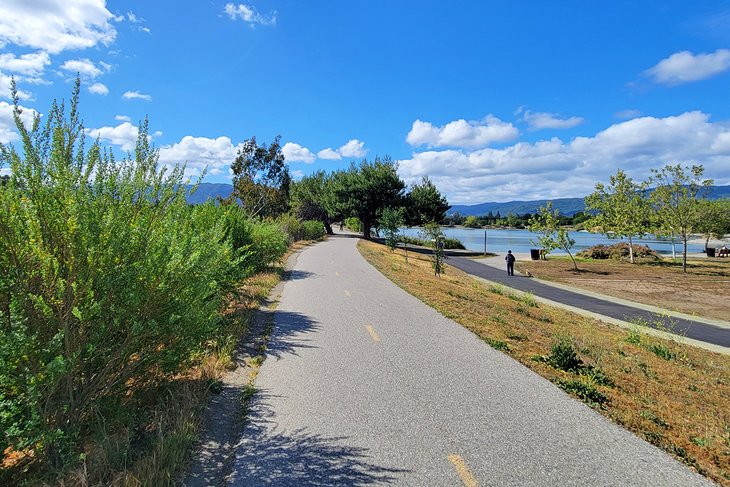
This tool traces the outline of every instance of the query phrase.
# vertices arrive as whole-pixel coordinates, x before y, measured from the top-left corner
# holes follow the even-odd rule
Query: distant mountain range
[[[516,201],[504,202],[489,202],[473,205],[454,205],[448,210],[448,214],[458,213],[463,216],[485,216],[491,211],[495,216],[497,212],[503,217],[509,214],[522,215],[528,213],[533,214],[537,212],[540,206],[544,206],[549,201],[553,201],[553,207],[560,210],[561,215],[571,216],[580,211],[584,211],[584,198],[561,198],[550,200]],[[218,197],[227,198],[233,190],[232,184],[218,183],[201,183],[194,194],[188,196],[187,201],[192,204],[198,204]],[[709,192],[709,199],[730,198],[730,185],[726,186],[711,186]]]
[[[532,214],[537,213],[540,207],[545,205],[548,201],[553,201],[553,208],[558,209],[562,215],[571,216],[580,211],[584,211],[585,207],[583,198],[561,198],[550,200],[519,201],[501,202],[489,202],[473,205],[454,205],[448,210],[448,214],[458,213],[463,216],[485,216],[491,211],[494,216],[499,212],[500,216],[504,217],[510,213],[517,215],[522,215],[527,213]],[[710,186],[708,195],[709,199],[713,199],[726,198],[730,197],[730,186]]]
[[[229,196],[233,190],[233,186],[231,184],[219,183],[201,183],[195,193],[187,196],[187,202],[191,204],[199,204],[203,203],[209,199],[215,199],[218,197],[225,198]],[[189,190],[193,186],[188,186]]]

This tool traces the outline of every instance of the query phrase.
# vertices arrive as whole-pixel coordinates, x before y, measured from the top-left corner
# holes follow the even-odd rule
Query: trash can
[[[716,253],[716,249],[713,247],[707,247],[706,249],[706,253],[707,257],[715,257]]]
[[[530,253],[532,261],[533,260],[539,260],[540,258],[540,249],[530,249]]]

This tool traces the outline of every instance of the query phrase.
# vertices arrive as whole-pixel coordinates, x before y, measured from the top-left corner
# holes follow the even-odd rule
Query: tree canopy
[[[651,181],[657,185],[651,195],[650,200],[655,210],[656,221],[655,225],[657,233],[661,235],[675,235],[681,237],[683,244],[683,252],[682,265],[683,271],[687,272],[687,244],[691,233],[698,220],[698,215],[701,207],[699,201],[701,190],[713,184],[711,179],[701,179],[704,171],[703,165],[684,166],[678,165],[668,165],[661,169],[653,169]]]
[[[291,179],[280,145],[280,135],[268,146],[264,144],[258,145],[254,136],[245,141],[242,148],[238,150],[237,156],[231,167],[233,174],[233,192],[230,198],[234,201],[239,200],[246,213],[250,216],[276,216],[286,212],[289,208],[289,195]]]
[[[626,237],[629,242],[629,248],[630,262],[634,263],[633,236],[643,236],[648,230],[650,209],[645,195],[646,183],[637,184],[620,169],[615,174],[611,176],[609,185],[605,186],[601,183],[596,184],[594,193],[585,198],[586,209],[598,211],[596,215],[590,220],[589,226],[598,228],[610,238],[619,238]]]
[[[446,212],[450,207],[449,203],[427,176],[423,176],[420,184],[414,184],[407,195],[406,208],[406,223],[410,225],[419,225],[432,222],[438,223],[442,223],[446,216]]]

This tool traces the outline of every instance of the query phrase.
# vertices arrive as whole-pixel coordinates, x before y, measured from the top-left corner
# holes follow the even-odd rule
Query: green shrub
[[[578,357],[574,347],[572,337],[566,334],[560,334],[555,337],[551,346],[551,351],[546,360],[548,364],[555,368],[566,371],[578,371],[583,364],[582,360]]]
[[[285,214],[280,216],[277,220],[281,228],[286,234],[290,243],[301,240],[301,223],[299,219],[294,215],[290,214]]]
[[[250,222],[251,248],[251,252],[247,257],[245,262],[253,268],[255,272],[262,271],[283,257],[287,250],[289,245],[289,236],[282,229],[280,224],[274,221],[266,220]]]
[[[598,244],[580,252],[576,255],[581,258],[602,259],[628,260],[630,256],[629,247],[629,243],[621,242],[610,245]],[[639,258],[657,260],[659,259],[659,255],[647,246],[643,245],[633,244],[634,257]]]
[[[324,237],[325,233],[324,225],[321,221],[313,220],[306,220],[301,223],[301,240],[319,240]]]
[[[0,402],[0,449],[32,450],[35,459],[59,466],[77,455],[77,439],[83,427],[91,422],[103,424],[134,397],[134,388],[163,381],[193,359],[216,327],[223,297],[232,287],[239,261],[250,257],[247,249],[235,253],[226,229],[229,223],[224,210],[210,204],[195,208],[186,204],[183,167],[166,171],[158,166],[158,152],[148,145],[148,123],[141,125],[134,157],[118,162],[95,142],[85,151],[77,107],[79,86],[77,81],[68,116],[54,103],[42,127],[38,118],[30,131],[18,123],[23,151],[0,145],[0,165],[10,167],[11,177],[0,189]],[[254,246],[266,239],[254,232]]]
[[[351,231],[356,232],[363,232],[362,223],[357,217],[349,217],[351,218],[346,218],[344,222],[345,226]]]

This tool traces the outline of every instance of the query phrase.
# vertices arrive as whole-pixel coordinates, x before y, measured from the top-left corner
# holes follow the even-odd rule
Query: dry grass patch
[[[688,273],[683,274],[680,261],[675,262],[670,259],[633,264],[624,261],[606,260],[593,260],[579,262],[580,271],[574,271],[569,260],[558,257],[553,257],[543,261],[517,261],[517,269],[522,272],[528,271],[535,277],[565,284],[641,303],[658,306],[672,310],[705,317],[726,320],[730,317],[730,302],[721,291],[730,288],[730,259],[708,258],[688,261]]]
[[[486,284],[450,266],[441,278],[434,277],[428,256],[409,254],[407,264],[401,251],[391,252],[376,243],[361,241],[359,248],[364,257],[397,285],[472,331],[493,347],[503,351],[611,419],[650,442],[660,447],[720,484],[730,486],[730,357],[643,334],[638,330],[629,330],[537,303],[531,296],[515,295],[502,286]]]

